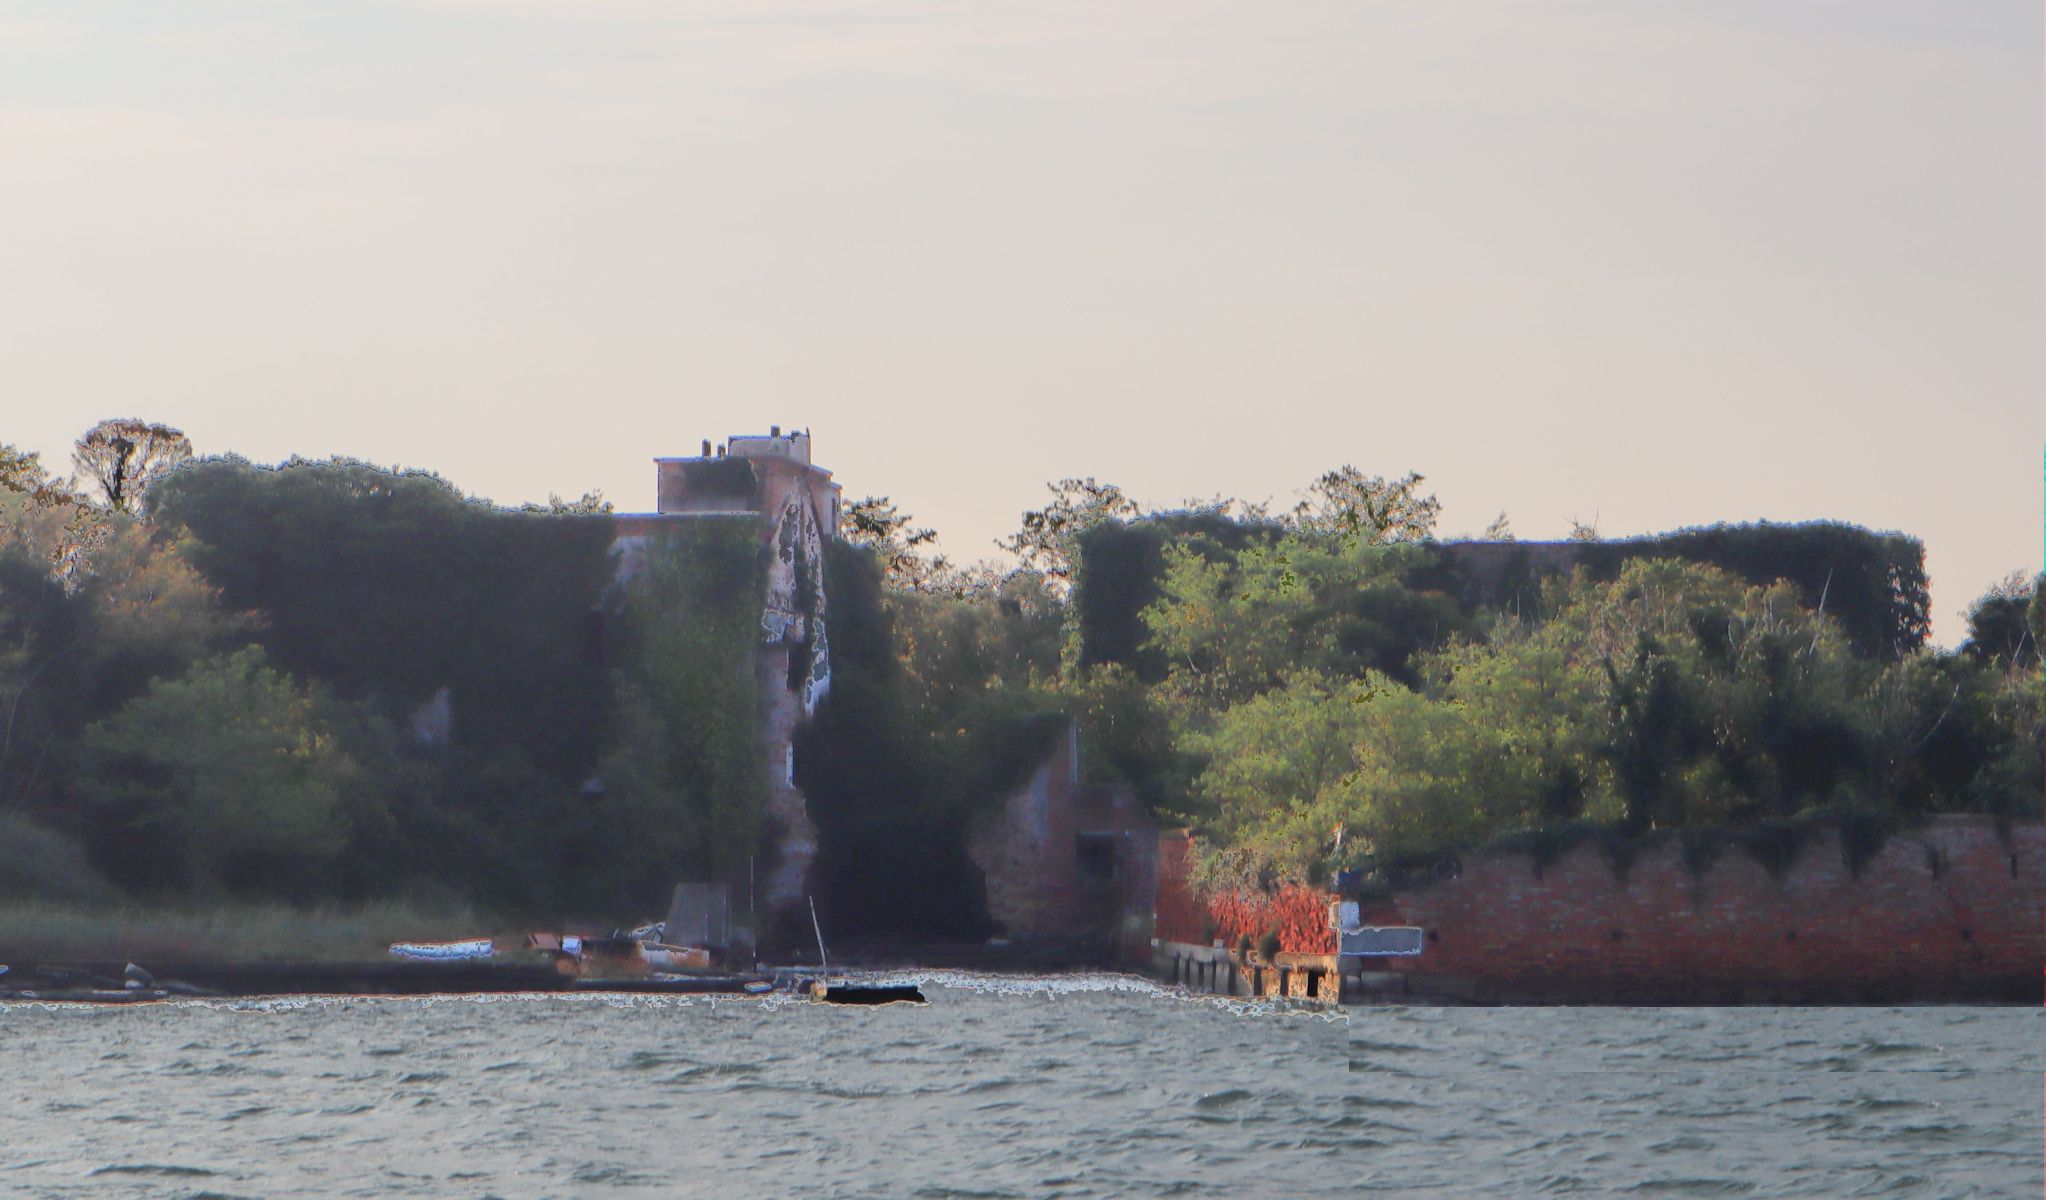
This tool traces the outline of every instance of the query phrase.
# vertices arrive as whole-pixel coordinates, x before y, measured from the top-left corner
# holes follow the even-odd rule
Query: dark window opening
[[[1097,885],[1113,883],[1116,877],[1118,855],[1115,835],[1103,834],[1080,834],[1077,839],[1076,852],[1077,874],[1081,883]]]
[[[812,661],[812,646],[809,639],[792,644],[789,648],[786,681],[787,689],[791,692],[801,692],[811,673]]]

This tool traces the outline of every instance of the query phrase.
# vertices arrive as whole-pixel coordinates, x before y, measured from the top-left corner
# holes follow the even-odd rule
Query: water
[[[611,1197],[780,1195],[905,1197],[1494,1195],[2036,1197],[2041,1194],[2042,1013],[2028,1009],[1357,1009],[1336,1017],[1183,994],[1113,975],[1049,982],[949,974],[925,985],[933,1004],[854,1010],[785,999],[576,997],[205,1002],[113,1009],[0,1006],[0,1194],[11,1197]]]

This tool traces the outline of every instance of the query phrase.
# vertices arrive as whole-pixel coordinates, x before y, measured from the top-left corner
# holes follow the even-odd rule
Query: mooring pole
[[[820,962],[820,971],[828,969],[825,951],[824,941],[821,934],[821,926],[818,921],[813,896],[806,896],[813,922],[813,931],[815,932],[819,948]]]

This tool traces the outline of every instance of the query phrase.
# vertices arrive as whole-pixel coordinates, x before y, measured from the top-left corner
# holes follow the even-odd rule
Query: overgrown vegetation
[[[2008,579],[1971,610],[1971,640],[1957,653],[1925,650],[1929,619],[1922,549],[1913,539],[1836,524],[1718,526],[1614,543],[1588,530],[1562,546],[1512,544],[1503,513],[1483,544],[1432,542],[1436,507],[1414,474],[1387,482],[1345,468],[1318,479],[1300,506],[1275,516],[1267,506],[1218,500],[1145,516],[1116,488],[1068,479],[1012,541],[1070,584],[1058,675],[1039,684],[1080,721],[1090,773],[1128,781],[1162,819],[1192,825],[1201,840],[1196,876],[1218,888],[1346,877],[1354,887],[1419,876],[1480,846],[1518,845],[1542,865],[1589,839],[1622,874],[1649,841],[1683,830],[1687,860],[1701,867],[1729,844],[1776,872],[1787,869],[1820,828],[1836,831],[1850,870],[1860,871],[1896,829],[1939,811],[2030,817],[2040,810],[2043,694],[2036,650],[2042,607],[2038,580]]]
[[[29,456],[14,453],[0,501],[0,823],[0,893],[97,905],[131,897],[212,903],[356,904],[408,899],[434,910],[475,909],[522,919],[621,918],[659,911],[675,878],[743,863],[759,839],[760,755],[750,650],[757,638],[760,549],[737,528],[709,523],[649,549],[644,587],[608,591],[617,567],[600,498],[513,512],[465,497],[440,478],[340,460],[260,467],[232,458],[193,461],[163,476],[129,476],[122,507],[65,490]]]
[[[1034,577],[1018,576],[995,588],[944,594],[884,585],[885,547],[826,544],[825,581],[834,658],[832,692],[797,738],[797,778],[821,835],[815,878],[838,931],[854,936],[888,932],[936,937],[981,936],[989,930],[983,882],[966,849],[971,823],[1037,767],[1063,723],[1056,696],[1046,687],[1055,675],[1059,629],[1057,607]]]
[[[1432,541],[1438,507],[1417,474],[1386,480],[1345,467],[1316,479],[1290,510],[1217,499],[1150,514],[1114,485],[1069,478],[1005,542],[1021,565],[956,567],[884,496],[849,505],[845,540],[824,546],[832,690],[799,735],[795,773],[821,835],[813,880],[837,933],[978,936],[990,928],[968,835],[1075,720],[1092,777],[1127,782],[1160,819],[1196,829],[1200,878],[1231,888],[1344,878],[1363,891],[1441,871],[1480,847],[1518,846],[1541,868],[1589,841],[1622,873],[1646,845],[1675,836],[1694,871],[1731,848],[1781,872],[1825,829],[1858,873],[1898,828],[1942,811],[2036,817],[2042,792],[2041,584],[2014,576],[1976,602],[1962,649],[1929,651],[1922,549],[1911,539],[1834,524],[1722,526],[1624,542],[1512,543],[1503,514],[1481,544]],[[757,654],[765,549],[746,522],[698,521],[648,543],[626,588],[601,496],[510,512],[465,496],[439,477],[339,460],[260,467],[232,458],[194,460],[176,429],[121,421],[80,440],[86,492],[53,477],[34,457],[0,446],[0,901],[100,911],[131,904],[365,906],[541,918],[657,912],[673,880],[771,870]]]
[[[586,788],[563,819],[559,870],[609,890],[590,897],[612,912],[630,911],[681,879],[736,879],[763,844],[766,785],[755,657],[766,550],[746,523],[693,522],[650,539],[643,576],[622,591],[621,610],[606,653],[614,668],[615,717],[607,734],[596,785]]]

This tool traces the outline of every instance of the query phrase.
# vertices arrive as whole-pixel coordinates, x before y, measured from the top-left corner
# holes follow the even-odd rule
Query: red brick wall
[[[1082,783],[1079,771],[1077,730],[1070,723],[1045,760],[1027,781],[968,829],[968,851],[983,873],[989,914],[1006,935],[1023,938],[1106,938],[1118,957],[1140,962],[1149,958],[1154,897],[1157,891],[1159,838],[1153,822],[1127,786]],[[1105,879],[1082,876],[1078,844],[1083,835],[1114,853],[1113,877]]]
[[[1713,987],[1911,985],[1925,992],[1958,991],[1992,979],[2039,978],[2046,953],[2041,897],[2046,895],[2046,827],[2015,828],[2008,847],[1986,819],[1945,818],[1891,840],[1855,880],[1832,834],[1813,840],[1779,881],[1740,850],[1724,851],[1707,872],[1693,877],[1674,842],[1640,856],[1621,882],[1595,847],[1580,847],[1536,876],[1526,855],[1505,855],[1468,862],[1461,877],[1402,894],[1365,916],[1367,923],[1416,925],[1430,931],[1421,957],[1386,961],[1385,968],[1466,976],[1508,987],[1602,984],[1619,991],[1695,984],[1707,1000]]]
[[[1160,833],[1157,866],[1157,894],[1154,908],[1156,936],[1161,940],[1204,945],[1210,940],[1204,935],[1204,923],[1207,918],[1206,907],[1194,893],[1188,878],[1192,840],[1182,830]]]
[[[1365,924],[1418,925],[1429,932],[1420,957],[1376,960],[1374,969],[1470,978],[1482,994],[1695,995],[1702,1003],[1719,998],[1715,989],[1778,988],[1853,994],[1856,988],[1897,988],[1927,996],[1967,994],[2000,981],[2040,981],[2046,949],[2046,826],[2019,825],[2006,844],[1986,818],[1945,817],[1894,838],[1853,878],[1831,833],[1812,839],[1780,880],[1738,849],[1727,849],[1699,876],[1686,869],[1675,841],[1643,852],[1621,880],[1595,846],[1582,845],[1537,873],[1528,854],[1501,854],[1467,860],[1460,876],[1401,893],[1364,911]],[[1285,929],[1286,949],[1316,950],[1306,930],[1313,893],[1303,890],[1261,902],[1219,896],[1206,907],[1230,941],[1248,925],[1254,938],[1276,915]],[[1161,844],[1159,937],[1199,942],[1201,916],[1184,892],[1184,849]]]
[[[1077,792],[1076,741],[1069,731],[1031,777],[969,831],[968,849],[984,876],[989,914],[1003,933],[1013,937],[1057,936],[1072,933],[1078,920],[1078,893],[1075,851]]]

